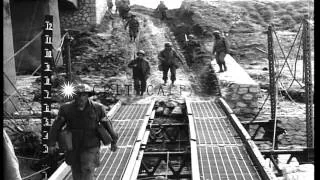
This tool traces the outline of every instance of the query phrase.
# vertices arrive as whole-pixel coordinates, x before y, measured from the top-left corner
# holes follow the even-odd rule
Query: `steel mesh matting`
[[[122,105],[112,118],[112,120],[119,120],[136,119],[142,119],[144,118],[147,111],[150,105],[151,104],[131,104],[129,105]]]
[[[95,174],[95,179],[100,180],[120,180],[126,170],[126,166],[130,158],[131,152],[135,143],[138,133],[144,121],[145,114],[146,114],[150,104],[133,104],[129,105],[122,105],[117,111],[111,120],[114,130],[118,133],[119,137],[117,145],[118,145],[118,149],[115,153],[110,151],[109,147],[105,147],[101,149],[100,158],[100,166],[96,169]],[[66,179],[72,180],[71,172]]]
[[[236,132],[227,118],[196,118],[195,120],[194,118],[195,127],[197,138],[197,143],[200,144],[242,144],[240,137]]]
[[[101,156],[100,165],[96,170],[95,172],[96,180],[120,180],[125,170],[126,165],[129,161],[132,148],[126,147],[128,148],[119,148],[116,152],[112,152],[107,148],[102,149]]]
[[[220,106],[220,105],[215,102],[211,101],[205,101],[201,102],[193,102],[190,104],[191,106],[192,113],[194,118],[215,118],[226,117],[226,115],[223,110]]]
[[[223,110],[218,103],[211,101],[201,101],[197,102],[191,102],[190,104],[197,137],[198,160],[201,179],[205,180],[209,179],[226,180],[254,180],[261,179],[248,154],[244,148],[243,143],[239,135],[234,128]]]
[[[201,178],[199,179],[208,180],[206,179],[214,180],[212,179],[219,180],[257,180],[261,179],[256,169],[249,158],[243,146],[227,146],[223,147],[217,146],[198,146],[198,153],[200,162],[199,166]]]
[[[120,146],[129,146],[127,145],[133,146],[141,126],[142,126],[143,120],[139,120],[135,119],[133,120],[128,120],[116,121],[112,121],[113,126],[116,132],[118,133],[119,137],[117,145]]]

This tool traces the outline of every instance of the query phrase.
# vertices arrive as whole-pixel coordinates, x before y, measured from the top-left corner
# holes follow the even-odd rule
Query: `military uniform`
[[[128,65],[128,67],[132,68],[133,70],[134,88],[136,92],[137,96],[138,94],[142,95],[146,90],[146,81],[150,75],[150,66],[148,61],[143,58],[139,57],[130,62]]]
[[[164,5],[166,4],[161,3],[157,6],[156,10],[159,11],[159,12],[161,16],[161,20],[168,19],[166,13],[166,12],[168,8]]]
[[[132,17],[126,24],[125,27],[126,30],[127,26],[129,26],[129,32],[130,40],[136,41],[135,40],[139,31],[139,21],[136,19]]]
[[[166,84],[169,69],[170,69],[171,75],[171,80],[173,83],[176,79],[176,69],[180,67],[179,66],[177,60],[177,59],[181,59],[180,58],[177,54],[173,49],[169,50],[165,49],[159,53],[158,58],[162,67],[163,73],[163,79]]]
[[[97,103],[90,100],[88,100],[88,103],[83,111],[78,110],[76,107],[75,101],[73,101],[66,103],[61,106],[58,114],[58,118],[54,122],[50,130],[49,137],[48,146],[55,146],[56,142],[57,142],[58,134],[62,127],[66,124],[66,128],[72,132],[72,151],[65,152],[65,159],[67,164],[71,165],[72,175],[75,180],[81,179],[88,180],[94,180],[94,169],[100,165],[99,152],[100,154],[100,138],[99,138],[96,130],[98,123],[97,121],[102,119],[106,116],[102,104]]]
[[[112,0],[107,0],[107,2],[108,10],[111,11],[113,7],[113,3]]]
[[[222,66],[224,66],[224,71],[228,70],[227,69],[224,58],[225,58],[226,54],[229,53],[229,45],[227,41],[223,36],[222,38],[218,32],[216,32],[215,39],[214,47],[213,48],[213,52],[211,53],[215,54],[215,56],[218,66],[219,64],[220,72],[223,72]]]

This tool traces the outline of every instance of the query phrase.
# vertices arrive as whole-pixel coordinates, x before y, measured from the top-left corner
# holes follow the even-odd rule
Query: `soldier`
[[[165,43],[165,49],[161,51],[158,55],[158,59],[160,60],[160,66],[162,67],[163,75],[164,85],[166,85],[168,77],[168,72],[170,68],[172,85],[174,85],[174,83],[176,79],[176,70],[179,66],[177,60],[178,59],[182,62],[183,62],[181,58],[182,57],[179,57],[176,51],[172,49],[172,45],[170,42],[166,42],[168,43]]]
[[[112,13],[113,4],[112,0],[107,0],[108,11],[111,13]]]
[[[160,13],[161,19],[161,20],[165,20],[166,19],[167,20],[168,19],[166,13],[167,9],[168,9],[165,5],[163,1],[160,1],[160,4],[157,6],[156,11]]]
[[[148,78],[150,75],[150,66],[148,61],[144,58],[145,54],[146,53],[142,50],[139,50],[137,53],[137,58],[131,61],[128,65],[128,67],[133,69],[134,88],[136,92],[136,95],[138,95],[142,96],[146,89],[146,82]]]
[[[123,19],[127,19],[128,17],[128,16],[130,9],[129,2],[125,1],[121,1],[121,2],[118,9],[119,11],[119,16]]]
[[[187,38],[186,43],[184,49],[186,50],[187,58],[189,62],[189,63],[193,63],[194,61],[195,56],[196,58],[196,51],[200,49],[200,43],[196,40],[194,35],[193,34],[189,34],[191,35],[188,35],[188,40]]]
[[[137,19],[135,19],[136,16],[135,15],[131,15],[130,19],[128,19],[130,20],[126,23],[125,28],[126,31],[128,25],[129,27],[129,31],[130,41],[133,41],[134,42],[136,38],[139,31],[139,23]]]
[[[119,8],[121,5],[121,0],[115,0],[115,4],[116,8],[115,13],[119,12],[119,16],[120,14]]]
[[[100,165],[99,152],[100,154],[100,138],[97,132],[98,121],[107,122],[105,112],[102,104],[94,102],[89,99],[89,96],[93,95],[93,91],[91,87],[86,84],[78,84],[76,87],[76,94],[73,101],[61,105],[57,118],[54,122],[50,130],[48,143],[49,149],[49,154],[53,154],[57,149],[57,143],[58,135],[64,125],[72,133],[72,149],[65,152],[65,159],[67,164],[71,166],[72,175],[74,180],[94,180],[94,169]],[[113,140],[111,144],[111,151],[117,151],[117,136],[114,132],[112,126],[106,129],[112,129],[112,133],[108,130]]]
[[[215,56],[217,63],[219,65],[220,71],[218,72],[222,72],[227,71],[227,69],[226,64],[224,59],[227,53],[228,55],[229,51],[229,44],[225,37],[222,37],[219,31],[214,31],[213,34],[215,38],[215,42],[213,48],[213,53],[212,51],[213,56],[215,53]],[[222,67],[223,65],[224,69],[223,71]]]

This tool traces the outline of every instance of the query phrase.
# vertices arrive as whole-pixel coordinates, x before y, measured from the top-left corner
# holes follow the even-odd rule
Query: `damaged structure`
[[[4,16],[3,27],[3,35],[4,39],[3,43],[4,89],[4,111],[10,113],[16,111],[17,109],[14,104],[13,96],[17,93],[15,89],[16,78],[16,74],[20,75],[27,74],[33,74],[40,69],[41,49],[41,40],[42,28],[45,15],[53,15],[53,56],[55,60],[55,64],[59,66],[63,64],[61,53],[60,54],[63,34],[65,29],[76,29],[89,28],[97,24],[97,19],[100,19],[97,14],[97,9],[96,0],[13,0],[4,0],[3,5],[3,12]]]

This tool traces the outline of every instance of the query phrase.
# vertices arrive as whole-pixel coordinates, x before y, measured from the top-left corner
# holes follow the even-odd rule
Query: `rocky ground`
[[[212,95],[208,94],[203,77],[208,71],[206,64],[212,59],[204,56],[204,62],[200,62],[188,67],[188,60],[184,58],[177,72],[177,80],[174,86],[162,86],[162,73],[157,70],[157,54],[162,49],[165,42],[170,41],[182,56],[185,55],[183,47],[184,34],[194,33],[200,42],[206,54],[210,54],[212,46],[212,38],[210,33],[214,30],[223,30],[231,41],[232,56],[244,67],[251,77],[261,84],[262,92],[258,102],[261,107],[267,95],[267,88],[263,88],[268,82],[268,63],[266,54],[256,48],[266,51],[267,47],[265,30],[272,18],[280,38],[287,53],[298,29],[299,16],[307,11],[307,5],[303,3],[286,5],[281,3],[277,4],[273,3],[226,3],[219,1],[210,4],[204,3],[184,3],[181,9],[168,11],[169,20],[165,22],[160,21],[151,9],[136,6],[132,8],[138,18],[142,28],[137,43],[129,42],[128,32],[124,30],[124,22],[115,14],[112,18],[107,13],[100,25],[93,29],[70,32],[74,38],[71,45],[71,56],[73,63],[73,79],[82,81],[96,87],[97,94],[94,99],[106,105],[106,112],[110,109],[114,103],[120,100],[127,103],[142,103],[157,97],[160,101],[170,101],[180,104],[181,99],[185,97],[196,99],[213,99]],[[292,148],[306,146],[305,113],[305,103],[289,101],[283,96],[279,95],[278,118],[281,122],[281,126],[287,129],[287,134],[280,136],[281,147]],[[131,71],[127,66],[128,62],[134,58],[136,51],[143,48],[150,63],[152,73],[147,83],[152,86],[148,87],[148,93],[141,97],[137,97],[133,94],[133,90],[126,92],[125,85],[132,84]],[[22,114],[35,116],[40,114],[40,87],[39,76],[19,76],[17,84],[23,98],[19,97],[19,105],[23,110]],[[40,119],[23,116],[21,121],[6,120],[4,126],[8,128],[9,134],[17,130],[13,128],[21,128],[26,132],[37,132],[39,137]],[[56,113],[60,103],[66,100],[59,94],[59,90],[64,81],[64,74],[57,73],[54,77],[55,81],[53,111]],[[286,67],[281,80],[285,88],[292,82],[292,76]],[[270,115],[270,106],[268,100],[257,119],[268,119]],[[119,92],[102,93],[109,84],[119,84]],[[267,149],[271,148],[271,143],[258,144],[261,149]],[[295,63],[293,55],[289,61],[289,63],[293,69]],[[15,138],[14,144],[24,143],[23,139]],[[297,70],[297,79],[302,80],[301,71]],[[162,113],[172,113],[173,108],[166,110],[164,108]],[[300,89],[299,84],[294,82],[293,89]],[[31,172],[23,169],[22,176],[27,175]],[[279,65],[283,62],[278,49]],[[32,151],[31,156],[36,157],[38,152]],[[282,15],[286,12],[290,14],[286,19]],[[301,59],[297,64],[297,69],[301,68]],[[38,144],[30,145],[31,149],[40,145]],[[30,123],[37,125],[29,127]],[[63,68],[57,71],[62,72]],[[30,135],[30,139],[35,138]]]

